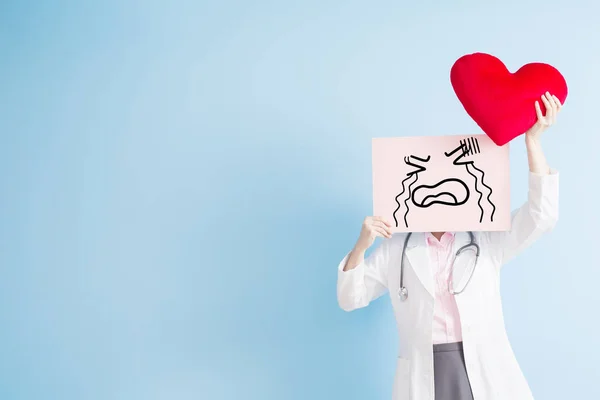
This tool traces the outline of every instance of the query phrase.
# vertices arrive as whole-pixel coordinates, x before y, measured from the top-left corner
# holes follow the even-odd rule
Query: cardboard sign
[[[510,204],[509,149],[508,144],[500,147],[495,144],[485,135],[449,135],[447,136],[376,138],[372,140],[373,188],[374,215],[386,218],[393,226],[393,232],[421,232],[504,231],[510,229]]]

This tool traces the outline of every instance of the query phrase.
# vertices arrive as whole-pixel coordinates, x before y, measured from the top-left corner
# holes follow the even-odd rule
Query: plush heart
[[[450,75],[452,86],[458,98],[468,114],[497,145],[501,146],[525,132],[534,125],[537,120],[534,103],[538,99],[543,115],[546,111],[540,96],[547,91],[554,95],[564,104],[568,91],[565,79],[557,69],[547,64],[541,63],[532,63],[524,65],[516,73],[511,73],[499,59],[491,55],[483,53],[475,53],[463,56],[454,63]]]

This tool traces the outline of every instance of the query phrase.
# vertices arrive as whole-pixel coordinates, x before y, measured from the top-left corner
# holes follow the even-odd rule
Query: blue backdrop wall
[[[1,1],[0,12],[0,399],[130,399],[387,399],[391,395],[396,349],[395,324],[387,297],[351,314],[339,310],[335,298],[336,265],[357,239],[362,218],[372,212],[370,141],[372,137],[480,133],[458,103],[449,82],[449,67],[463,54],[482,50],[497,55],[513,70],[530,61],[550,62],[565,74],[571,93],[559,122],[543,138],[549,163],[561,172],[561,215],[557,228],[502,271],[502,289],[507,330],[519,361],[537,399],[600,398],[597,333],[599,263],[589,250],[596,248],[600,210],[597,206],[599,75],[600,6],[594,1],[390,1],[252,1]],[[521,138],[511,146],[511,199],[515,207],[526,199],[527,159]]]

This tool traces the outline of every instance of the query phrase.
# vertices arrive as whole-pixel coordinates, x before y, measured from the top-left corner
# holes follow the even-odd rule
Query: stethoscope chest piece
[[[403,286],[398,289],[398,295],[402,301],[406,300],[408,296],[408,292],[406,287]]]

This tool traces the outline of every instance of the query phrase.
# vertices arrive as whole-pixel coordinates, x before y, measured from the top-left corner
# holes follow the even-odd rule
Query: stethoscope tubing
[[[463,251],[470,247],[475,247],[476,251],[475,259],[475,263],[467,281],[467,282],[462,290],[458,291],[451,290],[451,294],[455,295],[461,293],[465,290],[469,283],[472,278],[475,269],[477,265],[478,258],[480,254],[480,250],[479,245],[475,242],[474,235],[470,230],[469,233],[470,241],[468,244],[461,247],[457,250],[455,257],[459,256],[461,253]],[[402,252],[400,270],[400,285],[398,290],[398,294],[399,298],[403,301],[408,297],[408,291],[403,282],[405,252],[410,238],[413,232],[409,232],[406,237],[404,241]]]

